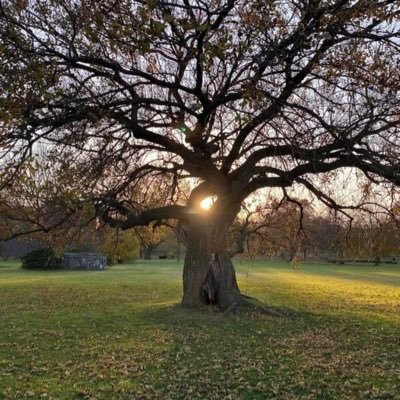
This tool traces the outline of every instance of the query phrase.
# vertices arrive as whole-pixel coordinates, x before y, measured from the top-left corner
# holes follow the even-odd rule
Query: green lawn
[[[256,297],[268,304],[288,311],[285,317],[271,317],[246,313],[238,317],[223,315],[214,310],[196,311],[180,308],[182,266],[172,262],[141,262],[113,267],[104,272],[66,271],[47,272],[23,271],[16,262],[1,262],[0,267],[0,398],[11,399],[316,399],[400,399],[400,265],[368,266],[302,265],[296,268],[278,263],[237,261],[239,283],[243,292]]]

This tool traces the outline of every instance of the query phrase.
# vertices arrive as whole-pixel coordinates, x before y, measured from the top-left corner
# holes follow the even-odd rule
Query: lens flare
[[[207,197],[201,201],[200,206],[201,208],[207,210],[211,208],[214,203],[214,198],[212,197]]]

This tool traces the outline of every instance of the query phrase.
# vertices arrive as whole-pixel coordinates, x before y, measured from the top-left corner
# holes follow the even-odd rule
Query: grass
[[[296,268],[281,263],[237,261],[238,282],[244,292],[274,306],[292,310],[289,316],[279,318],[247,313],[238,318],[207,309],[197,311],[180,308],[182,266],[172,262],[140,262],[113,267],[104,272],[66,271],[43,272],[21,270],[16,262],[0,262],[0,398],[9,399],[308,399],[400,399],[400,266],[326,265],[302,265]]]

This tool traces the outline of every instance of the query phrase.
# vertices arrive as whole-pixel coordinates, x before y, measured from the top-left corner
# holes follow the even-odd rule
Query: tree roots
[[[242,306],[257,312],[267,315],[278,317],[282,317],[283,315],[281,312],[274,308],[266,305],[262,303],[258,300],[255,298],[245,295],[241,294],[241,304]]]
[[[242,308],[257,312],[262,314],[277,317],[283,317],[284,315],[283,313],[272,307],[267,306],[255,298],[245,295],[241,294],[237,299],[224,309],[224,313],[231,313],[235,315],[239,315]]]

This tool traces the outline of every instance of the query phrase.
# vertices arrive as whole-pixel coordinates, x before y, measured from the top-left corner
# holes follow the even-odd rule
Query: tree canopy
[[[30,163],[38,144],[45,145],[54,175],[53,180],[65,179],[66,170],[80,181],[68,182],[71,190],[78,185],[90,193],[99,215],[127,227],[163,218],[179,218],[185,210],[180,206],[172,205],[178,180],[189,176],[202,179],[201,195],[218,194],[240,201],[261,187],[286,187],[298,182],[325,201],[329,202],[311,176],[344,167],[356,167],[371,179],[399,183],[399,1],[334,0],[284,1],[105,1],[1,1],[0,27],[3,44],[0,49],[1,67],[1,165],[2,187],[6,188]],[[131,198],[132,187],[145,176],[161,174],[170,181],[170,205],[149,211],[137,209]]]

